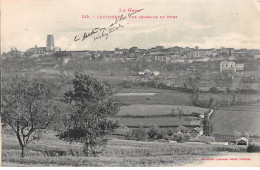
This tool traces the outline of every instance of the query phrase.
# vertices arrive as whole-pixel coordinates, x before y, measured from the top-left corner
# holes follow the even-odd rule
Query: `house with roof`
[[[236,72],[236,64],[234,60],[230,60],[226,59],[220,62],[220,72],[228,71],[234,73]]]
[[[37,47],[37,46],[36,44],[34,48],[30,48],[24,52],[30,56],[34,55],[34,54],[38,55],[47,53],[46,52],[46,47]]]
[[[202,135],[203,135],[203,129],[200,127],[195,127],[197,128],[192,128],[194,129],[189,130],[189,134],[194,138],[196,138]]]
[[[238,145],[248,145],[249,140],[248,139],[244,137],[239,137],[241,138],[237,138],[235,141],[235,144]]]
[[[244,65],[246,64],[241,63],[237,63],[236,65],[235,63],[236,69],[236,71],[243,71],[244,69]]]
[[[251,91],[251,90],[255,91],[259,91],[260,89],[260,80],[258,72],[254,71],[250,71],[252,72],[245,72],[242,78],[242,84],[243,82],[242,89],[242,90]]]

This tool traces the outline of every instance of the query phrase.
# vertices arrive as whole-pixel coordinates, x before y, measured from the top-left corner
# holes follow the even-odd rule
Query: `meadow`
[[[239,106],[235,106],[227,108],[221,108],[220,110],[216,110],[215,114],[213,115],[211,120],[213,125],[213,132],[216,133],[224,135],[233,135],[237,132],[240,132],[241,134],[248,133],[251,135],[260,135],[260,107],[259,103],[254,105]]]

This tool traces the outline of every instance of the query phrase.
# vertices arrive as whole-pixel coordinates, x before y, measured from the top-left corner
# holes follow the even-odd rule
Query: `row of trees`
[[[111,87],[100,82],[93,77],[76,72],[73,82],[73,89],[65,93],[64,96],[59,96],[60,87],[44,79],[31,78],[20,76],[5,78],[2,81],[2,96],[3,100],[2,105],[2,121],[4,125],[9,126],[15,133],[21,148],[21,157],[25,156],[24,151],[25,147],[31,142],[38,139],[37,133],[58,121],[65,120],[64,131],[58,134],[60,139],[68,141],[77,141],[85,143],[84,152],[87,156],[95,153],[95,147],[101,139],[113,129],[117,127],[117,125],[113,118],[118,112],[119,108],[118,104],[111,99],[112,92]]]

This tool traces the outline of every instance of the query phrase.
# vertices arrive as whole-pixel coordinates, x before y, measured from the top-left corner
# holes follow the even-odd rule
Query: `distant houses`
[[[240,71],[244,70],[244,64],[240,63],[239,65],[238,63],[236,64],[237,63],[233,60],[225,59],[221,61],[220,64],[220,72],[224,72],[227,71],[233,73],[237,72],[235,71]]]
[[[233,72],[234,74],[236,72],[235,61],[231,60],[228,60],[226,59],[220,62],[220,72],[229,71]]]
[[[146,69],[142,72],[139,72],[138,75],[144,75],[142,76],[147,75],[149,75],[152,76],[150,75],[155,76],[159,76],[160,74],[160,72],[158,71],[152,71],[148,69]]]

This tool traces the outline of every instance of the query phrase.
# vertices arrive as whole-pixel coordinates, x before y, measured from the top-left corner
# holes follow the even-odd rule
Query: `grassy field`
[[[242,133],[242,134],[247,132],[251,135],[260,135],[260,104],[255,104],[257,105],[237,106],[236,106],[228,108],[223,108],[219,110],[216,111],[212,118],[213,128],[214,133],[232,135],[234,135],[236,131]]]
[[[155,95],[149,96],[114,96],[115,99],[120,100],[123,104],[130,105],[142,104],[153,105],[178,105],[193,106],[193,105],[190,99],[191,94],[192,93],[175,90],[169,90],[154,88],[135,87],[133,88],[129,88],[117,89],[116,93],[156,93]],[[199,99],[200,101],[209,102],[211,97],[216,99],[221,104],[226,104],[226,99],[229,97],[225,94],[221,93],[200,93]],[[243,101],[253,101],[260,100],[260,95],[258,94],[244,94],[240,93],[242,94],[236,94],[236,99],[240,98],[242,102]]]
[[[149,89],[141,88],[138,88],[134,89],[124,89],[119,93],[156,93],[155,95],[151,96],[114,96],[114,98],[119,100],[123,102],[124,104],[129,105],[141,104],[154,105],[192,105],[191,101],[189,99],[190,94],[174,90],[167,90],[157,89],[147,88]]]
[[[124,124],[126,126],[132,128],[138,128],[141,123],[143,127],[148,127],[154,124],[162,128],[175,128],[179,126],[180,125],[193,127],[197,127],[201,126],[201,118],[197,118],[189,116],[185,117],[181,116],[179,116],[179,111],[183,111],[182,114],[185,115],[191,114],[193,111],[202,115],[209,109],[205,109],[197,107],[190,106],[168,105],[131,105],[129,106],[122,106],[121,105],[120,110],[118,115],[120,123]]]
[[[196,107],[191,106],[175,105],[141,105],[142,104],[138,105],[122,106],[121,105],[120,110],[118,115],[158,115],[171,114],[174,109],[174,114],[179,114],[178,109],[183,111],[183,114],[190,114],[193,112],[204,114],[207,110],[207,109]]]
[[[219,151],[228,152],[226,151],[235,152],[245,152],[246,148],[243,146],[219,146],[195,144],[188,144],[149,142],[143,142],[133,141],[114,139],[109,141],[107,145],[103,148],[103,152],[97,157],[84,157],[82,154],[82,145],[78,143],[74,143],[70,144],[60,140],[55,136],[55,132],[44,133],[43,138],[30,144],[25,153],[26,155],[25,159],[20,157],[20,150],[17,139],[13,134],[4,132],[2,136],[3,145],[2,156],[2,165],[5,166],[182,166],[186,164],[190,164],[195,162],[199,162],[202,158],[207,158],[222,155]]]
[[[145,127],[148,127],[154,124],[155,124],[160,127],[177,127],[180,125],[186,126],[190,126],[199,127],[201,123],[200,119],[195,120],[190,118],[182,117],[161,117],[157,118],[120,118],[120,123],[121,123],[128,127],[139,127],[140,123]]]

